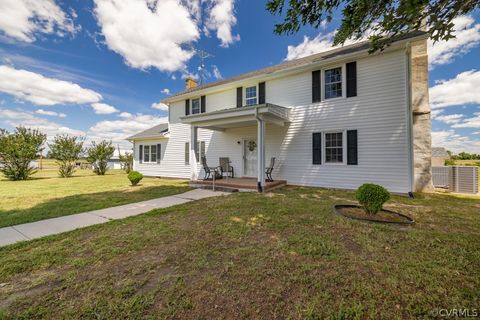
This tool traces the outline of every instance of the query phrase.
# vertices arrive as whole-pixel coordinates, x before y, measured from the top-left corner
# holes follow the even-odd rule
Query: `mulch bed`
[[[335,212],[340,215],[348,218],[365,221],[379,223],[394,224],[409,225],[414,223],[413,219],[403,214],[388,210],[384,209],[375,214],[367,214],[362,207],[355,205],[335,205]]]

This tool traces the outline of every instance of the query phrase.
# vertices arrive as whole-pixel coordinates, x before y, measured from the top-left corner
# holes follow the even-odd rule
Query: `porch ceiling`
[[[213,130],[224,130],[230,128],[250,126],[253,126],[257,124],[256,116],[267,122],[282,126],[290,122],[289,109],[284,107],[267,103],[260,105],[236,108],[233,108],[205,113],[192,115],[181,117],[182,123],[202,128],[205,128]]]

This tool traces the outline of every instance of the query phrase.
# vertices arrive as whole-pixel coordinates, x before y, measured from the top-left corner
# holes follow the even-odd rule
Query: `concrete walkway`
[[[105,223],[112,220],[120,219],[145,213],[154,209],[165,208],[201,199],[228,194],[223,192],[215,192],[203,189],[195,189],[184,193],[120,206],[119,206],[55,218],[43,220],[35,222],[0,228],[0,247],[15,243],[16,242],[40,238],[45,236],[57,234],[97,224]]]

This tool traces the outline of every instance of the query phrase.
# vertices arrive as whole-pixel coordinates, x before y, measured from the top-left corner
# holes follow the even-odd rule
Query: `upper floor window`
[[[192,99],[192,112],[190,113],[195,114],[201,113],[200,112],[200,99],[196,98],[198,99]]]
[[[343,68],[340,67],[336,68],[325,70],[324,74],[325,78],[325,99],[340,97],[342,97],[342,69]]]
[[[253,87],[247,87],[245,90],[245,95],[246,105],[249,106],[256,105],[257,103],[257,87],[255,86],[251,86]]]
[[[331,133],[325,133],[325,163],[343,163],[343,132],[333,132]]]

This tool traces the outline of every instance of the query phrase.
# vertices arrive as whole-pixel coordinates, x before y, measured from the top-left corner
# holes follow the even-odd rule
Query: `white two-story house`
[[[169,108],[169,123],[157,126],[128,138],[134,145],[134,169],[148,176],[183,178],[198,180],[204,178],[200,157],[205,156],[209,166],[219,166],[219,157],[228,157],[237,177],[254,177],[253,185],[263,190],[266,184],[265,168],[274,156],[276,160],[273,173],[273,179],[285,180],[287,184],[345,189],[354,189],[367,182],[383,185],[392,192],[431,191],[431,135],[430,108],[428,100],[428,62],[426,34],[414,33],[397,39],[382,52],[369,53],[370,43],[364,42],[339,48],[247,73],[231,78],[199,86],[189,79],[186,91],[172,95],[163,101]]]

